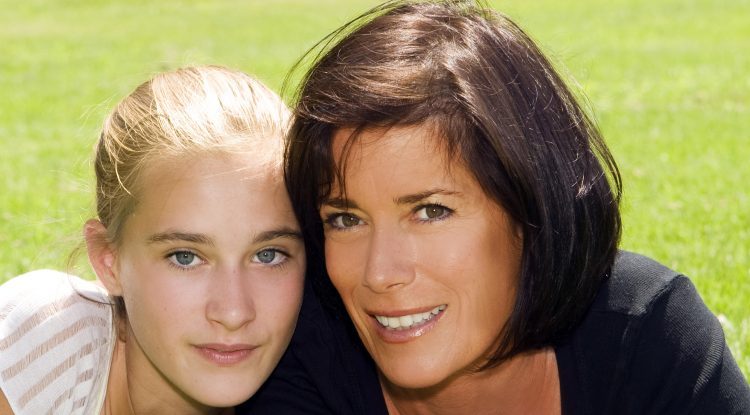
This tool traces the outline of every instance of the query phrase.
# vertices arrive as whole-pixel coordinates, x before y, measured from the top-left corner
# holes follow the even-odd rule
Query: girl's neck
[[[116,414],[133,415],[135,412],[130,401],[130,397],[128,385],[125,347],[125,343],[118,336],[114,349],[107,386],[106,396],[102,410],[101,415],[112,415]]]
[[[415,390],[406,390],[390,383],[381,376],[381,384],[390,415],[453,414],[458,413],[477,414],[501,414],[505,415],[526,414],[561,414],[561,407],[558,370],[554,350],[549,348],[542,350],[525,353],[517,356],[499,366],[476,373],[465,373],[449,379],[439,385],[430,388]]]
[[[101,415],[139,415],[173,413],[202,415],[206,414],[229,415],[235,414],[233,408],[219,409],[199,407],[184,400],[181,395],[174,393],[167,395],[175,395],[180,398],[171,400],[157,388],[150,388],[145,383],[139,382],[137,372],[128,361],[127,342],[118,339],[113,355],[105,400]],[[168,383],[162,378],[165,385]]]

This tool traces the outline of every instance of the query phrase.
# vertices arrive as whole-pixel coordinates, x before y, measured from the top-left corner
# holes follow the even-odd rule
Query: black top
[[[555,347],[560,383],[563,414],[750,414],[750,388],[729,351],[719,322],[704,304],[689,279],[645,257],[623,251],[618,256],[611,277],[605,282],[581,325]],[[289,348],[271,377],[252,399],[238,408],[237,414],[387,414],[375,367],[347,321],[337,318],[321,305],[311,289],[307,288],[298,325]]]

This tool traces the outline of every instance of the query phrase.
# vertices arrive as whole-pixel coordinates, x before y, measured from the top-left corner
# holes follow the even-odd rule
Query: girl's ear
[[[84,234],[89,261],[101,283],[105,286],[110,295],[117,296],[122,296],[122,288],[115,268],[116,252],[112,244],[108,241],[106,229],[100,221],[95,219],[89,219],[84,226]]]

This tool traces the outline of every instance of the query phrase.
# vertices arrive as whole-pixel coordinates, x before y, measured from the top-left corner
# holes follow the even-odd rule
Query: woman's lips
[[[388,315],[379,313],[371,314],[374,327],[379,336],[387,343],[404,343],[421,336],[436,326],[448,305],[442,304],[424,311],[404,313],[388,313]]]
[[[257,347],[246,344],[202,344],[194,346],[200,355],[212,363],[221,366],[231,366],[239,363],[248,358]]]

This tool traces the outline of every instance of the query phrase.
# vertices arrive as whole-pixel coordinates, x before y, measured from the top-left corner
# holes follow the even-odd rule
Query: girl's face
[[[364,131],[350,148],[344,173],[345,199],[335,184],[330,197],[322,205],[320,214],[324,222],[327,269],[364,343],[387,381],[400,388],[427,388],[462,376],[483,362],[497,345],[498,337],[513,308],[521,258],[520,239],[503,209],[486,196],[470,172],[459,162],[448,161],[437,138],[424,126]],[[333,152],[337,165],[341,165],[342,150],[351,130],[340,130],[333,137]]]
[[[156,163],[141,176],[142,187],[134,212],[127,218],[121,241],[115,250],[114,269],[118,285],[112,290],[124,297],[129,323],[126,347],[129,383],[176,407],[181,405],[226,407],[240,403],[252,395],[270,374],[287,346],[293,332],[301,301],[305,263],[303,242],[278,170],[262,164],[257,155],[237,154],[220,156],[201,156],[188,161]]]

